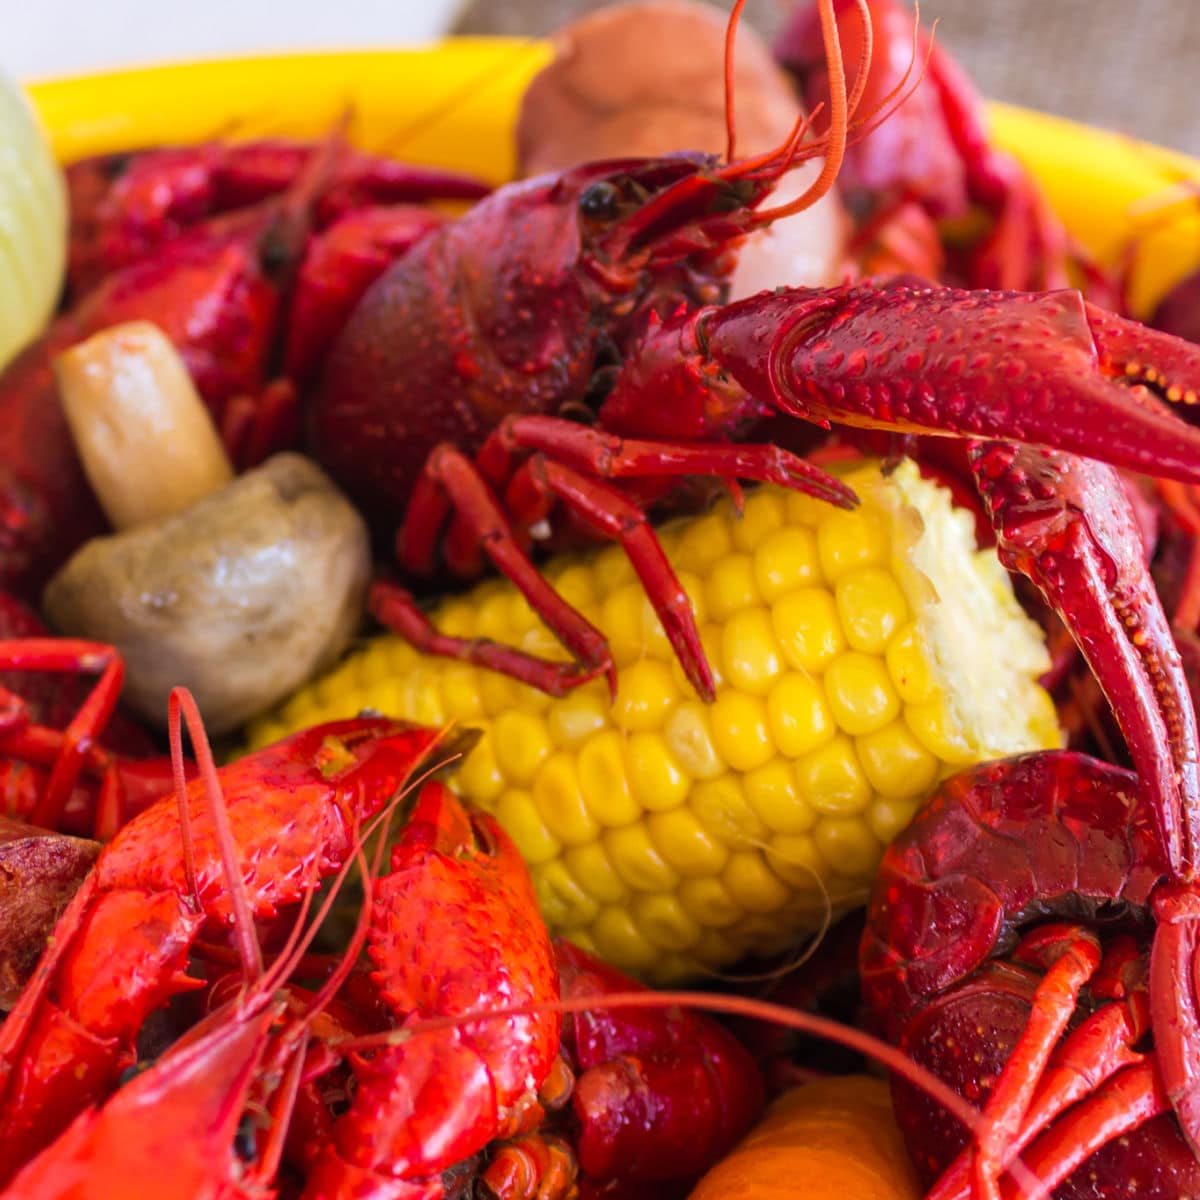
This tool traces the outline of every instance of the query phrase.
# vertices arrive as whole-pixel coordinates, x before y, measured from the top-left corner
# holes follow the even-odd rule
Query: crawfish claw
[[[993,438],[1051,447],[1156,476],[1200,483],[1200,430],[1172,415],[1162,400],[1194,403],[1200,390],[1200,347],[1102,311],[1071,290],[1035,293],[914,286],[905,280],[848,285],[834,289],[788,289],[752,297],[711,313],[705,327],[710,354],[743,388],[781,411],[809,419],[906,433]]]
[[[997,537],[999,554],[1006,567],[1023,573],[1037,586],[1075,638],[1112,706],[1139,774],[1153,802],[1168,861],[1176,878],[1190,878],[1200,841],[1200,743],[1189,688],[1165,613],[1146,567],[1135,515],[1115,470],[1068,454],[998,443],[973,443],[967,452]]]

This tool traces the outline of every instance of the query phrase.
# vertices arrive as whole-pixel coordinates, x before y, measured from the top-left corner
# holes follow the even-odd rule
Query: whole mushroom
[[[146,354],[136,366],[103,369],[130,352],[130,330],[113,329],[68,352],[58,367],[63,394],[84,463],[105,509],[123,531],[87,542],[50,582],[42,600],[48,620],[63,632],[116,645],[126,661],[125,702],[148,721],[164,726],[170,689],[181,684],[192,690],[211,733],[226,733],[291,692],[337,657],[352,637],[362,617],[371,567],[369,536],[362,517],[311,459],[284,453],[230,481],[228,463],[187,376],[176,371],[171,346],[150,326],[133,331]],[[188,470],[174,470],[153,442],[151,427],[161,428]],[[187,431],[180,452],[179,430]]]

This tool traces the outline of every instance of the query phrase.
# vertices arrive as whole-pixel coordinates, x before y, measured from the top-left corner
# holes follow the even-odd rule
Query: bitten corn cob
[[[707,515],[665,526],[661,540],[692,602],[719,688],[708,706],[692,693],[633,571],[619,547],[551,563],[545,571],[557,589],[610,637],[620,679],[614,704],[599,680],[558,701],[499,675],[458,662],[422,656],[396,637],[380,637],[250,730],[256,746],[305,725],[369,708],[425,723],[460,721],[486,731],[451,783],[465,796],[498,816],[527,857],[549,926],[625,969],[659,983],[723,967],[749,952],[774,953],[794,945],[829,915],[863,901],[884,845],[906,824],[935,779],[962,764],[1061,743],[1053,703],[1035,680],[1049,664],[1039,628],[1022,613],[994,552],[975,549],[973,518],[907,462],[886,478],[875,463],[857,464],[846,476],[864,503],[848,513],[795,493],[766,487],[749,495],[740,520],[726,501]],[[449,634],[492,638],[554,657],[563,653],[514,587],[491,580],[436,612],[435,623]]]

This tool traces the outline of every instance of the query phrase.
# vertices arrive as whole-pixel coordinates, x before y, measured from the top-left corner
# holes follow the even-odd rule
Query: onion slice
[[[63,177],[46,138],[22,90],[0,75],[0,370],[39,333],[51,315],[60,292],[65,268],[67,241],[67,202]]]

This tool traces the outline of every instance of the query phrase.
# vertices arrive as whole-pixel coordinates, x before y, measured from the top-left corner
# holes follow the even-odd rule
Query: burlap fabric
[[[938,35],[988,96],[1025,105],[1138,136],[1200,156],[1200,109],[1195,82],[1200,69],[1200,0],[1049,0],[929,0],[922,4],[922,19],[940,18]],[[608,0],[468,0],[455,29],[460,32],[543,35],[582,12],[603,6]],[[749,0],[748,17],[761,32],[772,33],[787,10],[789,0]]]

